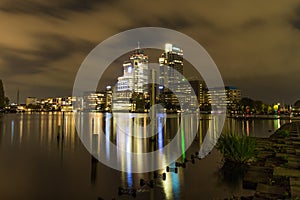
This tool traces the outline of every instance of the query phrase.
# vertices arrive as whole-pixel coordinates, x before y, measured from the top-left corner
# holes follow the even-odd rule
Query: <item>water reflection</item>
[[[177,173],[179,174],[173,173],[167,173],[167,176],[165,181],[162,181],[163,188],[164,194],[164,195],[166,198],[167,199],[180,199],[180,192],[182,188],[181,187],[183,184],[184,186],[184,177],[182,173]],[[172,165],[172,167],[175,167],[175,165]]]
[[[166,120],[162,117],[157,117],[157,133],[156,138],[151,137],[144,140],[138,140],[128,133],[137,132],[145,135],[147,125],[149,121],[148,117],[142,115],[135,117],[132,116],[124,120],[124,118],[113,117],[111,113],[90,113],[88,118],[77,119],[79,126],[81,136],[87,144],[94,146],[95,152],[98,152],[101,145],[105,147],[106,158],[109,159],[113,157],[109,143],[111,142],[124,150],[125,162],[127,163],[128,158],[126,152],[130,152],[143,153],[158,150],[162,152],[162,148],[172,140],[176,134],[181,123],[180,138],[177,145],[184,154],[186,146],[185,140],[191,140],[192,134],[188,133],[196,130],[195,120],[187,117],[181,120],[177,115],[170,115]],[[5,115],[1,116],[1,137],[4,137],[7,132],[10,132],[10,144],[15,146],[16,136],[20,145],[25,141],[28,142],[29,140],[38,139],[41,147],[46,147],[50,150],[55,137],[64,138],[68,146],[68,150],[75,151],[76,135],[75,124],[71,113],[57,113],[20,114],[14,115]],[[231,132],[236,134],[240,134],[258,137],[267,137],[271,134],[283,124],[290,121],[281,119],[271,120],[239,120],[228,118],[225,123],[223,132]],[[199,117],[199,128],[197,132],[196,138],[198,142],[198,147],[201,147],[205,139],[206,134],[209,133],[208,138],[214,141],[217,137],[217,129],[219,121],[209,115]],[[101,142],[99,137],[100,133],[105,135],[105,140]],[[84,126],[84,120],[89,120],[89,127]],[[153,138],[158,142],[150,142]],[[122,159],[122,154],[118,156]]]
[[[57,167],[56,174],[61,170],[66,174],[70,173],[74,169],[76,176],[85,176],[94,188],[100,188],[96,191],[103,193],[116,194],[116,190],[113,186],[131,187],[139,188],[139,178],[149,180],[153,179],[153,173],[145,173],[141,174],[131,173],[135,164],[139,170],[149,163],[141,162],[133,163],[132,158],[127,152],[132,152],[140,153],[158,151],[162,154],[160,162],[165,163],[168,155],[172,152],[164,152],[162,148],[169,143],[177,133],[180,124],[182,125],[180,129],[180,138],[176,145],[184,155],[177,161],[183,161],[184,157],[189,158],[190,154],[202,148],[204,156],[213,146],[213,144],[207,144],[204,140],[216,141],[219,121],[210,115],[203,115],[196,119],[191,117],[179,118],[178,115],[168,115],[166,119],[162,116],[156,118],[157,128],[157,136],[144,139],[136,139],[127,132],[138,132],[142,134],[146,132],[145,128],[149,123],[149,119],[147,115],[132,115],[125,120],[121,118],[116,117],[109,113],[86,113],[80,115],[87,115],[87,118],[83,117],[78,119],[73,118],[71,113],[59,113],[8,114],[0,116],[0,141],[2,157],[10,153],[16,149],[24,150],[33,149],[42,155],[39,162],[33,155],[31,168],[42,170],[44,168],[34,162],[46,163],[47,166],[52,166],[45,170],[47,175],[47,170],[52,170],[53,166]],[[161,192],[166,199],[175,199],[182,198],[184,194],[190,190],[191,180],[197,181],[204,176],[203,170],[197,170],[202,166],[212,167],[206,164],[207,160],[203,159],[197,166],[189,166],[188,171],[180,168],[178,175],[172,172],[168,173],[165,181],[159,179],[156,184],[161,186],[160,191],[150,190],[144,194],[145,199],[153,199],[162,197]],[[258,137],[267,137],[283,124],[290,121],[281,119],[271,120],[250,120],[246,121],[229,118],[225,122],[223,132],[229,132]],[[77,136],[74,120],[77,120],[81,136],[93,151],[93,154],[98,154],[100,150],[104,150],[105,159],[110,160],[117,159],[121,166],[130,173],[112,171],[106,174],[102,172],[104,167],[100,162],[89,156],[86,160],[81,152],[87,152],[80,146],[80,140]],[[194,137],[189,133],[193,131],[197,133],[196,140],[190,148],[189,152],[184,151],[187,147],[187,141]],[[88,169],[75,166],[74,163],[77,159],[81,162],[88,162]],[[124,150],[121,155],[111,149],[110,143],[116,144],[120,148]],[[12,171],[9,178],[2,178],[6,183],[9,179],[18,180],[20,175],[15,175]],[[0,165],[0,170],[7,172],[9,169],[4,165],[7,163],[1,160]],[[63,182],[73,181],[73,179],[66,175]],[[104,181],[108,185],[106,189],[100,184]],[[20,170],[27,164],[20,162]],[[196,120],[199,120],[199,129],[196,128]],[[157,173],[163,173],[166,169],[161,169]],[[208,180],[204,180],[200,183],[205,185]],[[47,160],[50,156],[54,156],[53,160]],[[83,186],[87,182],[77,183]],[[100,135],[105,135],[102,141]],[[95,190],[90,190],[86,189],[87,193]],[[28,169],[24,173],[33,171]],[[55,166],[58,160],[59,167]],[[204,192],[200,187],[197,190]],[[25,186],[29,182],[24,182]],[[123,129],[117,129],[121,126]]]
[[[263,120],[259,119],[245,120],[239,120],[232,118],[227,118],[225,122],[225,124],[223,130],[224,133],[230,133],[242,135],[245,135],[253,137],[268,137],[284,124],[290,122],[290,120],[286,119],[282,119],[278,118],[274,119],[267,119]]]
[[[13,144],[14,134],[14,127],[15,129],[14,124],[14,120],[12,120],[11,123],[11,144]]]
[[[96,182],[97,176],[97,166],[98,160],[96,159],[92,156],[91,157],[91,182],[93,186]]]
[[[112,117],[106,117],[107,114],[97,113],[78,113],[77,116],[78,120],[77,129],[84,131],[79,134],[83,142],[92,155],[101,160],[102,159],[109,164],[109,166],[117,166],[117,168],[123,171],[132,172],[147,171],[149,170],[143,170],[150,167],[157,168],[156,166],[165,166],[171,158],[177,159],[177,157],[184,153],[189,146],[197,132],[197,119],[189,115],[180,117],[177,115],[171,115],[168,117],[159,116],[154,120],[149,119],[148,114],[132,114],[120,113],[116,114]],[[150,160],[141,154],[146,153],[155,160]],[[148,135],[149,131],[158,131],[158,133],[153,135]],[[174,149],[179,149],[182,151],[174,154]],[[154,129],[151,129],[153,120],[155,124]],[[196,119],[193,121],[190,119]]]
[[[23,116],[22,114],[19,121],[20,131],[20,145],[22,143],[23,135]]]
[[[202,158],[203,158],[209,154],[212,150],[217,142],[218,139],[222,131],[223,126],[220,124],[223,124],[225,119],[220,116],[214,115],[210,115],[206,118],[204,118],[202,119],[203,123],[200,123],[199,132],[199,136],[200,140],[199,145],[199,157]]]

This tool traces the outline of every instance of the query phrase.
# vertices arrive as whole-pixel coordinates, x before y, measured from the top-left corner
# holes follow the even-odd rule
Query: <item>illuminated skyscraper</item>
[[[183,50],[171,44],[167,43],[166,45],[165,43],[165,51],[161,56],[159,59],[159,63],[161,67],[160,70],[161,70],[160,77],[160,83],[166,87],[168,87],[173,84],[179,84],[180,82],[179,77],[176,75],[175,70],[181,74],[183,75]],[[161,66],[166,66],[166,68]]]
[[[133,67],[133,92],[138,93],[143,93],[148,92],[148,56],[144,55],[144,54],[143,50],[139,49],[139,48],[135,50],[130,58],[129,64],[130,63]]]
[[[183,97],[185,92],[187,89],[182,83],[183,81],[187,81],[182,79],[183,75],[183,50],[177,47],[172,44],[167,43],[165,46],[165,51],[159,59],[160,69],[160,77],[159,77],[161,93],[161,99],[162,101],[168,109],[180,109],[179,104],[178,97]]]
[[[113,110],[118,111],[142,111],[144,110],[143,106],[144,96],[148,91],[148,56],[144,55],[144,51],[138,48],[134,50],[128,61],[123,62],[123,76],[119,77],[113,96]]]

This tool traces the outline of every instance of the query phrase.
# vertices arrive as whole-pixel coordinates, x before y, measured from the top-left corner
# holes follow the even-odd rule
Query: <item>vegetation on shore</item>
[[[229,134],[222,134],[216,146],[216,148],[220,151],[223,156],[225,160],[225,162],[232,162],[238,164],[244,164],[250,161],[255,157],[256,153],[255,149],[256,147],[256,142],[254,138],[251,138],[244,135],[245,136],[239,136],[231,133]]]
[[[285,138],[289,136],[290,134],[290,132],[288,130],[280,129],[278,130],[277,130],[275,134],[279,136],[277,137]]]

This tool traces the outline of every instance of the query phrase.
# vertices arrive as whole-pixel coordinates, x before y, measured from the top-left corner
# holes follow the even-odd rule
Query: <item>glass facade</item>
[[[146,105],[142,105],[139,101],[139,106],[135,105],[137,100],[143,99],[146,93],[148,93],[148,56],[144,55],[144,51],[138,48],[134,50],[128,61],[123,62],[123,76],[119,77],[116,87],[113,93],[113,104],[112,111],[144,111],[143,107]]]

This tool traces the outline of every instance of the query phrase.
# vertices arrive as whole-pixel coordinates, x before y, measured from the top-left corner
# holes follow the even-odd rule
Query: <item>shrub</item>
[[[289,136],[289,131],[288,130],[280,129],[276,131],[276,134],[280,137],[284,138],[288,136]]]
[[[250,159],[254,157],[256,153],[255,151],[256,145],[256,141],[252,138],[245,136],[240,136],[232,134],[222,134],[218,142],[216,147],[221,153],[226,161],[242,164],[246,163],[250,161]]]

